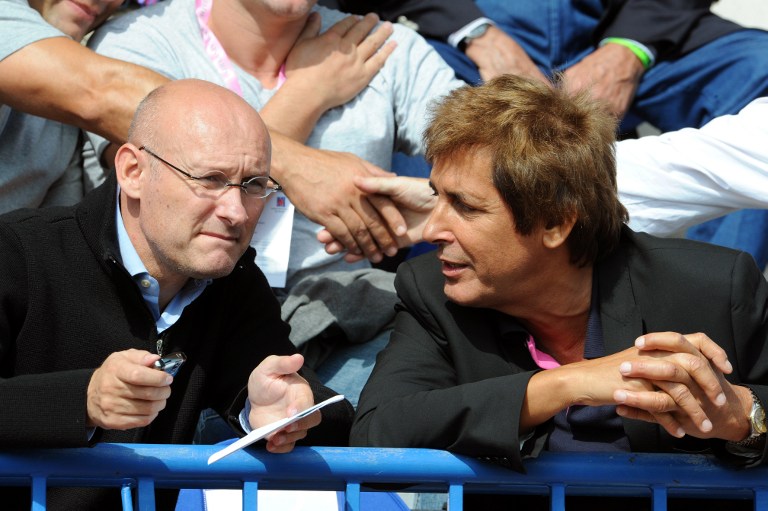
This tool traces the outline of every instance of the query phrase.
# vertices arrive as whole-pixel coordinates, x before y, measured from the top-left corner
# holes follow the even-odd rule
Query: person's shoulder
[[[649,253],[654,252],[668,252],[672,253],[677,252],[681,255],[688,254],[692,256],[735,258],[740,251],[717,245],[682,238],[672,237],[662,237],[656,236],[643,232],[636,232],[626,228],[623,234],[623,244],[631,246],[636,251]]]
[[[700,285],[716,287],[716,282],[729,282],[735,269],[748,274],[761,274],[753,258],[745,252],[713,244],[679,238],[662,238],[639,232],[634,232],[627,229],[624,234],[621,246],[628,252],[633,272],[637,275],[641,273],[651,276],[657,282],[663,281],[666,276],[672,281],[696,287]]]
[[[23,208],[11,211],[0,215],[0,237],[6,241],[0,241],[0,245],[4,245],[12,239],[25,245],[29,244],[36,245],[49,242],[53,243],[55,238],[70,236],[76,226],[76,221],[73,207],[47,207],[43,208]]]

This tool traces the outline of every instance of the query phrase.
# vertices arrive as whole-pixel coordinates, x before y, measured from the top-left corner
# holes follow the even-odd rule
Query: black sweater
[[[116,186],[112,178],[75,207],[16,211],[0,217],[0,447],[61,447],[89,445],[86,422],[86,390],[93,371],[112,353],[132,348],[155,352],[158,336],[153,316],[120,259],[115,226]],[[296,350],[288,339],[289,327],[280,319],[280,307],[260,270],[255,266],[253,249],[248,249],[229,276],[217,279],[187,308],[176,323],[162,333],[165,352],[183,350],[189,359],[175,377],[166,407],[149,426],[125,431],[98,430],[90,442],[167,443],[190,443],[201,409],[212,407],[234,424],[244,404],[249,373],[269,354],[292,354]],[[323,410],[323,423],[311,431],[305,443],[345,446],[353,411],[348,401]],[[305,373],[319,402],[334,393],[321,385],[312,374]],[[76,509],[87,509],[82,492],[78,492]],[[109,505],[120,506],[116,492],[109,501]],[[49,491],[49,506],[56,496],[57,491]],[[93,508],[104,509],[105,504],[94,501]]]

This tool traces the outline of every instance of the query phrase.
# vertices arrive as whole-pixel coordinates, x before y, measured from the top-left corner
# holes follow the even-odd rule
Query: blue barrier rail
[[[447,492],[451,511],[461,511],[463,493],[528,494],[551,495],[551,510],[565,510],[565,495],[632,496],[649,497],[654,511],[666,511],[668,497],[753,499],[755,510],[768,510],[768,466],[737,471],[723,466],[710,456],[673,454],[607,454],[547,453],[526,463],[527,474],[522,474],[488,463],[438,450],[419,449],[340,448],[301,447],[286,456],[251,449],[237,452],[209,466],[206,459],[219,447],[122,444],[99,444],[92,448],[0,450],[0,486],[30,486],[33,494],[32,511],[45,510],[46,489],[53,486],[122,488],[124,510],[133,510],[135,492],[138,511],[155,510],[154,488],[242,488],[243,509],[256,509],[258,489],[336,490],[345,492],[347,511],[360,511],[360,491],[372,491],[367,485],[389,484],[394,492]]]

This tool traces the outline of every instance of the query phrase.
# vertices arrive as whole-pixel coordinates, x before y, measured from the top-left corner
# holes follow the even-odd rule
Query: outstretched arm
[[[55,37],[34,42],[0,61],[0,102],[24,112],[75,125],[86,130],[98,133],[112,141],[121,143],[126,139],[129,126],[136,106],[150,91],[168,81],[165,77],[146,68],[99,55],[67,37]]]

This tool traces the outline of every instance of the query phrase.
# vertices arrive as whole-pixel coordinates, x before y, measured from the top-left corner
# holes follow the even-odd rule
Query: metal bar
[[[32,511],[45,511],[47,508],[46,502],[47,494],[47,484],[46,477],[38,475],[32,478],[32,505],[31,507]]]
[[[124,482],[121,488],[121,497],[122,507],[123,511],[133,511],[132,487],[131,482]]]
[[[256,481],[246,481],[243,486],[242,505],[242,510],[249,510],[258,511],[258,487],[259,483]]]
[[[653,485],[651,489],[652,506],[653,511],[667,511],[667,490],[666,486],[658,485]]]
[[[138,477],[138,485],[137,498],[139,511],[155,511],[155,496],[154,492],[155,486],[155,480],[150,476]]]
[[[360,484],[358,483],[349,482],[346,486],[345,493],[345,511],[361,511],[360,498]]]
[[[448,511],[463,511],[463,484],[450,484],[448,492]]]
[[[565,485],[560,483],[555,483],[551,485],[550,494],[550,507],[551,511],[565,511]]]
[[[120,488],[127,480],[138,481],[137,508],[142,511],[154,509],[154,488],[243,488],[245,480],[259,484],[257,489],[289,489],[366,491],[367,484],[396,484],[396,491],[419,492],[443,492],[449,486],[449,495],[474,492],[545,495],[553,484],[567,485],[569,495],[650,496],[658,503],[663,492],[668,497],[699,497],[755,499],[756,509],[768,509],[768,465],[738,471],[721,464],[713,456],[701,455],[629,453],[547,453],[525,462],[525,474],[482,461],[437,450],[419,449],[300,447],[288,454],[274,454],[251,448],[239,451],[211,465],[206,464],[208,457],[217,450],[217,446],[99,444],[91,448],[7,450],[0,451],[0,485],[32,485],[35,495],[46,491],[46,486],[96,486]],[[359,509],[359,502],[353,503],[349,494],[346,499],[352,509]],[[45,509],[44,498],[39,501],[39,509]]]

